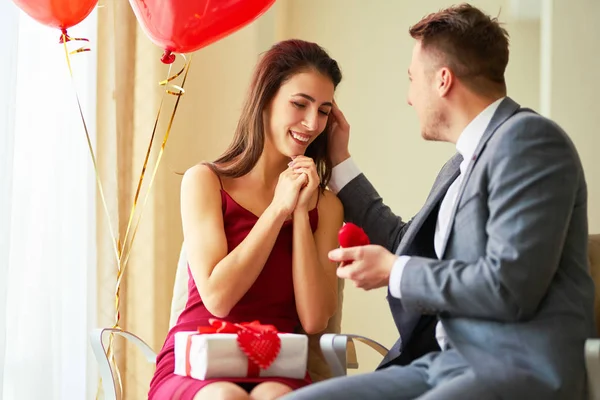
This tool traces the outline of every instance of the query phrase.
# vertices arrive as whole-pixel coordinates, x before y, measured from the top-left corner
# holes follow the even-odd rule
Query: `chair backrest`
[[[186,306],[188,295],[188,272],[187,257],[184,244],[182,245],[176,271],[171,306],[169,328],[170,330],[177,322],[179,316]]]
[[[321,333],[312,335],[308,335],[309,340],[308,370],[311,377],[314,382],[330,378],[332,376],[328,365],[321,351],[319,342],[320,338],[323,333],[341,333],[341,327],[344,281],[340,279],[338,282],[338,309],[334,315],[330,320],[326,329]],[[185,245],[182,245],[175,278],[171,307],[171,311],[169,328],[172,328],[176,323],[179,316],[185,307],[188,296],[188,279],[187,256],[185,250]]]
[[[597,330],[600,334],[600,234],[589,235],[588,252],[590,264],[590,271],[596,287],[594,310],[595,310],[595,314],[597,327]]]

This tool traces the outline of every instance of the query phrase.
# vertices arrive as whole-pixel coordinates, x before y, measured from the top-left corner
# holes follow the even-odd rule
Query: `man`
[[[348,279],[366,290],[388,285],[390,306],[401,338],[374,373],[328,380],[294,392],[285,399],[585,399],[584,339],[595,336],[593,318],[594,287],[587,266],[587,195],[584,175],[576,150],[566,134],[555,124],[507,98],[504,74],[508,59],[508,35],[498,22],[472,6],[463,4],[429,15],[409,30],[416,41],[408,74],[411,80],[408,100],[418,114],[425,140],[454,142],[458,153],[444,165],[422,210],[408,223],[395,216],[354,164],[347,151],[348,126],[338,108],[334,113],[338,126],[331,136],[335,167],[331,186],[345,206],[346,219],[363,227],[375,245],[331,251],[330,259],[342,263],[337,276]]]

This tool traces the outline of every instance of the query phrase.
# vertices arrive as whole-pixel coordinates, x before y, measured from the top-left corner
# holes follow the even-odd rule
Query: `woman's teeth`
[[[300,141],[304,142],[308,142],[310,138],[310,137],[298,134],[292,131],[291,132],[292,137]]]

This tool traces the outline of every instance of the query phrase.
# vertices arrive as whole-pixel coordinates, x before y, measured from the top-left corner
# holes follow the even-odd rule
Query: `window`
[[[96,274],[95,177],[62,46],[58,42],[61,32],[40,24],[19,10],[12,2],[2,1],[0,5],[0,76],[5,82],[0,93],[0,388],[0,399],[94,399],[98,379],[87,335],[96,322]],[[93,137],[95,125],[96,52],[78,53],[72,57],[72,64],[87,124]],[[69,30],[70,36],[88,37],[94,47],[96,33],[96,11],[84,21]]]

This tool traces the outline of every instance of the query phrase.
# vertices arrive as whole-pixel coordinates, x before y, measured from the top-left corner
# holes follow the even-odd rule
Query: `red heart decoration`
[[[338,233],[338,240],[341,247],[350,247],[361,246],[370,244],[370,241],[363,229],[352,223],[347,223],[343,226],[342,226]]]
[[[272,364],[278,355],[281,348],[281,340],[275,331],[267,331],[256,333],[249,330],[241,330],[238,334],[237,338],[238,346],[246,355],[251,362],[253,362],[261,368],[266,370]]]

